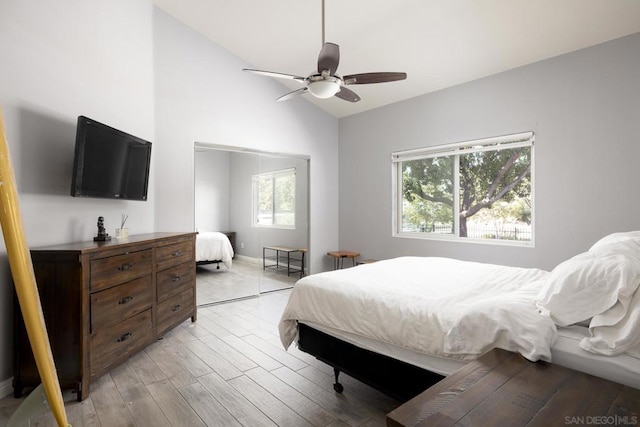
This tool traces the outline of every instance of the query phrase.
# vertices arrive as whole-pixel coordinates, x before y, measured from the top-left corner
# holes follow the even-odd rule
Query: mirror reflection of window
[[[294,168],[264,173],[252,176],[253,206],[253,226],[258,227],[271,227],[295,229],[296,183],[296,170]]]

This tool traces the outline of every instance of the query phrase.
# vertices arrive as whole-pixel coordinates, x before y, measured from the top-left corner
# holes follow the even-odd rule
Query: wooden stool
[[[346,257],[352,259],[352,265],[355,266],[356,264],[355,259],[360,256],[359,252],[351,251],[331,251],[326,254],[334,258],[334,270],[341,269],[343,266],[343,262]]]

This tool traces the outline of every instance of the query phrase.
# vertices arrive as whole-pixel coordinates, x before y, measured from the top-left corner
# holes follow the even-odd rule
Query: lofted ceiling
[[[617,38],[640,31],[640,0],[325,0],[326,40],[339,45],[341,55],[338,74],[342,75],[376,71],[407,72],[407,80],[390,83],[348,86],[362,97],[361,102],[351,103],[337,98],[317,99],[308,94],[302,96],[337,118],[343,117],[469,81]],[[248,63],[250,67],[306,77],[315,70],[322,40],[322,0],[153,0],[158,7]],[[277,79],[283,85],[282,94],[301,87],[299,82]],[[255,79],[270,79],[263,76],[251,75]]]

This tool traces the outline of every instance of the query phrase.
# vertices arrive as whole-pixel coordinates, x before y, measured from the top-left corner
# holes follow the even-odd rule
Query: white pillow
[[[618,253],[601,256],[593,252],[584,252],[558,265],[546,279],[545,285],[538,295],[535,301],[536,306],[542,314],[550,316],[558,326],[566,326],[580,322],[602,313],[614,306],[620,300],[626,302],[625,307],[640,282],[640,261]]]
[[[593,252],[599,250],[615,250],[618,246],[626,249],[630,247],[636,247],[640,250],[640,231],[630,231],[628,232],[623,232],[613,233],[606,236],[597,241],[588,251]]]
[[[589,250],[589,252],[601,257],[613,254],[620,254],[632,259],[640,261],[640,240],[626,240],[622,241],[594,245]]]

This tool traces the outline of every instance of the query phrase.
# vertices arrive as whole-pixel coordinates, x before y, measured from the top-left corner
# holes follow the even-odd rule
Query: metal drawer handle
[[[182,278],[182,276],[180,276],[176,274],[177,275],[173,275],[171,279],[173,283],[174,282],[179,282]]]
[[[180,256],[182,253],[183,252],[179,250],[175,250],[177,251],[172,252],[172,256]]]
[[[173,312],[175,312],[181,309],[181,305],[179,304],[175,306],[172,309]]]
[[[133,298],[132,296],[128,296],[119,300],[118,303],[120,305],[126,304],[133,300]]]
[[[133,264],[131,263],[125,263],[127,264],[123,264],[118,267],[118,270],[123,271],[131,269],[133,266]]]
[[[117,339],[117,342],[123,342],[131,338],[132,337],[132,333],[128,332],[126,333]]]

